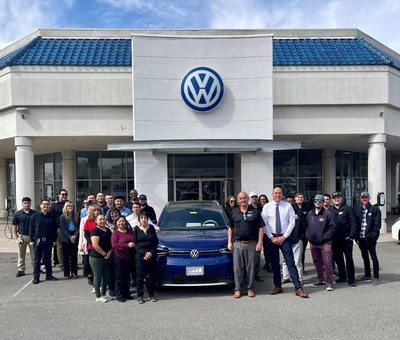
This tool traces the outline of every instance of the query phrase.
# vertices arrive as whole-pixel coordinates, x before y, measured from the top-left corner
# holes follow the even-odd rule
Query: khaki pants
[[[34,251],[33,247],[29,243],[29,236],[27,235],[22,235],[17,239],[18,253],[18,262],[17,267],[19,272],[20,271],[25,272],[26,268],[25,261],[27,245],[29,248],[29,250],[31,258],[31,264],[33,269],[34,261]],[[20,243],[21,238],[23,241],[23,243]]]

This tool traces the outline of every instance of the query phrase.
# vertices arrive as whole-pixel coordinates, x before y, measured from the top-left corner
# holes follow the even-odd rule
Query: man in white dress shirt
[[[290,236],[295,224],[295,214],[292,205],[282,200],[283,194],[282,189],[278,186],[274,186],[272,193],[272,201],[263,206],[262,214],[265,224],[264,231],[267,236],[267,248],[270,258],[273,275],[274,288],[269,294],[274,295],[282,293],[281,275],[279,261],[279,249],[281,250],[290,274],[291,280],[294,285],[296,295],[302,298],[306,298],[309,296],[302,289],[297,270],[294,260]]]

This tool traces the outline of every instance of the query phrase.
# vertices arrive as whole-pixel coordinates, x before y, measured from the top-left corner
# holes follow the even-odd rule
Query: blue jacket
[[[70,243],[70,238],[71,234],[69,230],[69,227],[70,221],[66,219],[64,215],[61,215],[60,218],[61,241],[62,242],[66,243]],[[79,237],[79,230],[80,228],[79,221],[74,221],[74,224],[76,229],[73,235],[77,236],[76,237],[76,244],[78,243]]]

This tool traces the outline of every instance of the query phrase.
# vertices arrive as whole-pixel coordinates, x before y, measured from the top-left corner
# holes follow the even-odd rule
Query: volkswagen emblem
[[[195,249],[194,249],[190,251],[190,256],[193,258],[197,258],[199,255],[199,251]]]
[[[219,105],[224,95],[224,85],[221,78],[217,72],[207,67],[198,67],[191,70],[186,74],[181,83],[181,95],[185,103],[193,110],[204,112],[212,110]]]

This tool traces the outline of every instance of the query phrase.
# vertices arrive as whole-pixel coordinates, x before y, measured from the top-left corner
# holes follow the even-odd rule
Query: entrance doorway
[[[220,204],[224,204],[226,198],[227,186],[228,184],[226,180],[216,179],[176,179],[175,183],[174,194],[174,200],[180,201],[181,200],[217,200]]]

